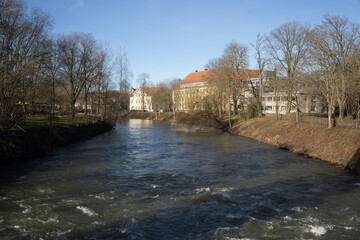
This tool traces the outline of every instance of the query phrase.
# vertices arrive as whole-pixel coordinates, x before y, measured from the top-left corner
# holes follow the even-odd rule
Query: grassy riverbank
[[[281,120],[276,120],[269,118],[237,119],[232,121],[232,127],[229,128],[227,120],[220,121],[213,114],[202,112],[192,114],[180,113],[176,115],[176,122],[192,125],[207,126],[222,129],[231,133],[251,138],[264,143],[280,148],[286,149],[298,154],[300,154],[314,158],[360,173],[360,130],[336,127],[336,128],[329,129],[325,126],[307,123]],[[124,118],[134,118],[154,120],[156,118],[154,113],[129,112],[131,113],[122,114]],[[161,120],[173,120],[173,113],[163,113],[156,119]]]
[[[93,119],[95,118],[88,119],[76,117],[78,118],[63,120],[65,119],[57,119],[53,121],[44,121],[42,118],[25,120],[23,125],[1,134],[0,139],[0,163],[19,161],[25,160],[30,158],[42,156],[58,146],[69,144],[90,138],[110,130],[113,128],[114,124],[109,122]]]
[[[324,161],[329,163],[356,171],[360,174],[360,130],[344,128],[335,128],[329,129],[325,126],[299,122],[295,122],[280,120],[277,121],[269,118],[254,118],[254,119],[234,121],[233,126],[228,132],[235,134],[248,137],[273,146],[289,150],[295,153],[304,155]]]

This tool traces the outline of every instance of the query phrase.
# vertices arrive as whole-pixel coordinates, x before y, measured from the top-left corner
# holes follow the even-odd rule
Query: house
[[[152,101],[152,96],[161,88],[159,87],[152,87],[150,88],[144,88],[132,89],[132,90],[129,95],[130,100],[129,107],[130,110],[142,110],[150,112],[154,112]]]

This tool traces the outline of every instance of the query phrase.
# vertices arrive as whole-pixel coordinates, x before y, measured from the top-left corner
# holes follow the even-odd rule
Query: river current
[[[22,163],[0,166],[0,239],[229,239],[360,239],[360,177],[342,169],[257,142],[247,138],[231,135],[218,130],[173,125],[169,122],[142,120],[130,120],[119,123],[114,130],[80,143],[61,148],[49,156]]]

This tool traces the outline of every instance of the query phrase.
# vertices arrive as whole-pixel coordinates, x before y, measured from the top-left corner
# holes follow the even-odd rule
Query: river
[[[342,169],[257,142],[250,139],[225,133],[219,130],[180,126],[176,126],[164,121],[130,120],[119,123],[114,130],[80,143],[61,148],[49,156],[22,163],[0,166],[0,239],[338,239],[358,239],[360,235],[360,177]]]

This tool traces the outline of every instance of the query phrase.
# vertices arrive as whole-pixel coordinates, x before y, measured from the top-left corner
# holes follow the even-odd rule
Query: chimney
[[[195,72],[198,72],[198,70],[195,70]]]
[[[205,68],[204,70],[207,71],[209,69]]]

